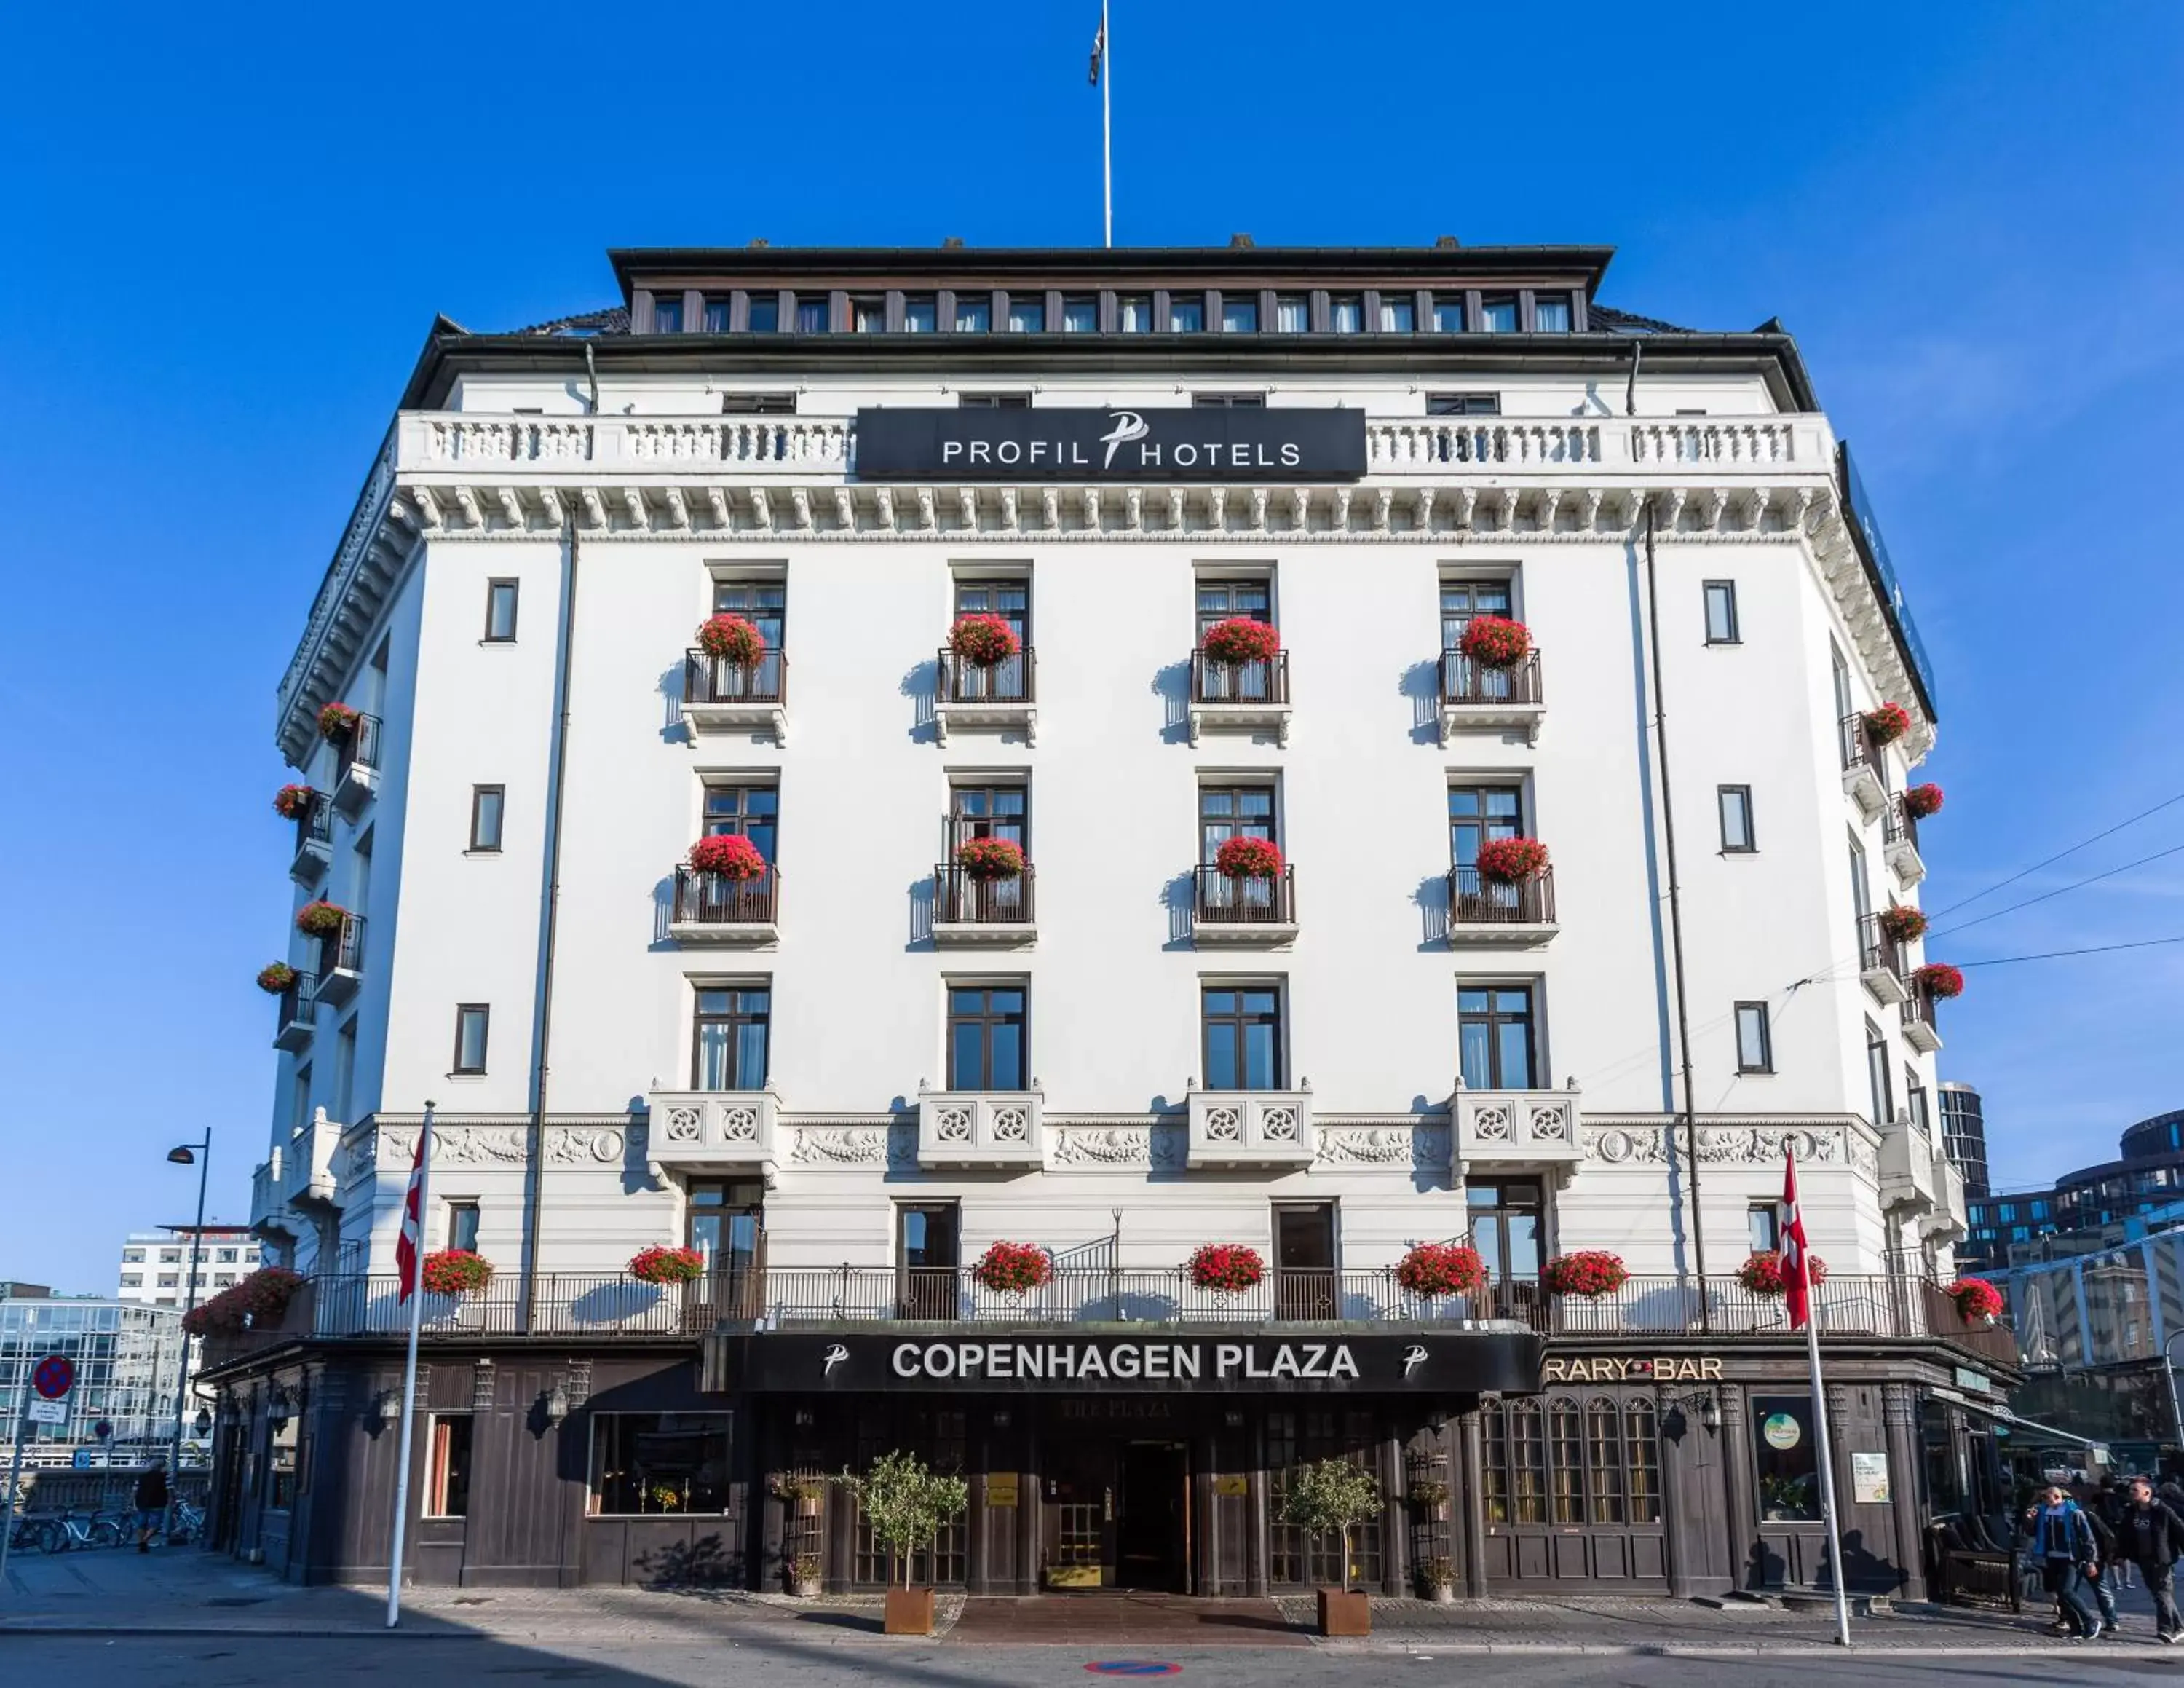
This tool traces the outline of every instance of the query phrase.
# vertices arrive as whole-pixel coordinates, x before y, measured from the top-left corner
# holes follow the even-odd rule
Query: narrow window
[[[1770,1201],[1752,1203],[1747,1209],[1748,1235],[1751,1249],[1756,1253],[1773,1252],[1780,1247],[1780,1211],[1777,1204]]]
[[[1338,295],[1329,301],[1329,326],[1332,332],[1343,334],[1355,334],[1362,331],[1362,299],[1359,295]]]
[[[1244,392],[1227,392],[1203,393],[1195,392],[1192,395],[1192,405],[1196,408],[1265,408],[1267,396],[1262,393]]]
[[[770,990],[762,984],[721,987],[696,987],[693,1033],[693,1088],[705,1091],[761,1090],[767,1082],[770,1029]]]
[[[1436,333],[1455,333],[1462,332],[1464,326],[1463,302],[1461,296],[1455,294],[1436,294],[1433,301],[1433,327]]]
[[[1904,1077],[1907,1109],[1914,1125],[1921,1132],[1930,1135],[1931,1129],[1927,1093],[1915,1068],[1907,1066],[1904,1070]]]
[[[488,598],[484,638],[485,642],[512,642],[516,637],[519,584],[515,579],[499,579],[488,581]]]
[[[1415,328],[1414,303],[1407,298],[1394,298],[1383,295],[1379,301],[1378,330],[1381,333],[1411,333]]]
[[[1205,1087],[1210,1090],[1279,1090],[1284,1087],[1279,990],[1269,985],[1241,987],[1223,986],[1204,988],[1201,999],[1203,1056],[1206,1068]]]
[[[1205,309],[1203,299],[1178,296],[1171,297],[1167,332],[1179,333],[1192,333],[1202,332],[1205,326]]]
[[[1741,644],[1735,583],[1728,580],[1708,580],[1703,586],[1707,644]]]
[[[1152,300],[1149,295],[1123,295],[1117,299],[1117,326],[1120,332],[1127,333],[1146,333],[1152,331]]]
[[[1021,985],[995,987],[958,986],[950,987],[948,1018],[950,1088],[971,1091],[1012,1091],[1026,1089],[1024,1040],[1026,991]]]
[[[727,1513],[733,1492],[731,1434],[733,1416],[728,1413],[595,1413],[591,1441],[591,1478],[588,1509],[593,1515],[665,1515],[673,1519]]]
[[[1275,302],[1274,330],[1283,333],[1301,333],[1308,331],[1310,325],[1309,302],[1306,294],[1279,294]]]
[[[486,1070],[489,1010],[486,1004],[460,1004],[457,1010],[453,1073],[456,1075],[482,1075]]]
[[[1518,302],[1513,295],[1490,295],[1482,300],[1480,329],[1488,333],[1515,333],[1518,326]]]
[[[816,298],[800,296],[795,300],[794,331],[800,334],[824,333],[829,331],[829,309],[827,299],[822,295]]]
[[[860,333],[878,333],[884,332],[886,321],[884,298],[880,296],[857,296],[850,301],[851,322],[854,331]]]
[[[1875,1024],[1869,1020],[1865,1024],[1867,1058],[1874,1125],[1883,1126],[1893,1118],[1888,1050],[1886,1037]]]
[[[1474,985],[1459,987],[1459,1067],[1465,1087],[1480,1090],[1521,1090],[1535,1088],[1536,1063],[1533,993],[1530,987],[1519,985]]]
[[[1747,853],[1756,850],[1752,817],[1751,788],[1747,785],[1723,785],[1717,788],[1721,836],[1721,850],[1725,853]]]
[[[898,1206],[897,1248],[902,1316],[950,1320],[959,1316],[959,1272],[961,1266],[961,1216],[957,1202],[904,1203]]]
[[[679,296],[655,295],[653,306],[654,332],[661,334],[678,333],[682,330],[682,304]]]
[[[474,1200],[450,1200],[447,1205],[446,1246],[452,1249],[476,1252],[478,1245],[480,1204]]]
[[[1571,303],[1567,297],[1540,295],[1535,297],[1533,316],[1533,332],[1543,333],[1566,333],[1572,330]]]
[[[1087,297],[1068,297],[1062,301],[1061,330],[1069,333],[1096,333],[1098,326],[1098,304],[1096,299]]]
[[[936,296],[930,294],[912,294],[905,297],[904,310],[904,329],[905,333],[927,333],[936,332],[938,321]]]
[[[473,852],[499,852],[502,847],[502,837],[504,787],[499,785],[474,785],[471,823],[469,850]]]
[[[1762,1074],[1773,1072],[1769,1008],[1764,1002],[1739,1002],[1735,1008],[1739,1073]]]
[[[991,306],[989,299],[958,295],[955,305],[954,332],[967,333],[983,333],[991,331]]]
[[[702,321],[704,332],[710,333],[728,333],[731,319],[731,302],[728,295],[710,294],[704,297]]]
[[[1426,413],[1429,416],[1498,416],[1502,413],[1499,392],[1474,392],[1429,393],[1426,399]]]
[[[1027,392],[966,392],[959,394],[959,408],[1028,409],[1031,407],[1031,395]]]
[[[779,309],[777,295],[769,293],[762,294],[755,293],[749,296],[748,303],[748,328],[752,333],[772,333],[779,330]]]
[[[1231,333],[1256,333],[1259,325],[1259,310],[1256,299],[1224,297],[1222,306],[1221,325],[1223,332]]]
[[[461,1518],[466,1515],[472,1443],[472,1417],[468,1414],[437,1414],[432,1417],[428,1452],[427,1486],[424,1508],[425,1515],[437,1518]]]
[[[749,837],[766,863],[774,863],[779,809],[777,788],[772,785],[746,785],[707,786],[703,804],[703,825],[706,836],[737,834]]]
[[[731,393],[723,395],[722,410],[725,415],[792,415],[797,412],[797,395],[793,392],[775,393]]]
[[[1491,1278],[1497,1283],[1532,1283],[1537,1280],[1544,1250],[1543,1190],[1539,1180],[1529,1178],[1488,1179],[1468,1181],[1465,1199],[1472,1241]]]
[[[1008,306],[1007,326],[1010,333],[1043,333],[1045,328],[1045,307],[1042,298],[1011,295]]]

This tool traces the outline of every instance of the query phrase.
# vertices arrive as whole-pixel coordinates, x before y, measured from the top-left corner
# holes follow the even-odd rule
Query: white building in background
[[[115,1297],[126,1302],[179,1308],[186,1305],[191,1270],[191,1235],[193,1227],[132,1231],[123,1239]],[[207,1225],[200,1235],[196,1268],[197,1299],[202,1302],[258,1268],[267,1250],[262,1238],[247,1226]]]
[[[67,1467],[82,1459],[94,1465],[131,1466],[167,1451],[172,1438],[179,1365],[183,1348],[178,1311],[91,1297],[23,1293],[36,1287],[18,1285],[12,1294],[0,1295],[0,1422],[14,1432],[36,1361],[56,1353],[71,1361],[76,1382],[66,1399],[68,1417],[64,1424],[26,1426],[24,1461],[31,1467]],[[184,1448],[185,1464],[202,1461],[206,1450],[190,1424]],[[109,1425],[111,1436],[101,1439],[97,1426]]]

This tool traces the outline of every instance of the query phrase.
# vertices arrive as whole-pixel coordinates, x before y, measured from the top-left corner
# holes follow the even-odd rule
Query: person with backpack
[[[2042,1568],[2044,1587],[2055,1597],[2067,1620],[2075,1626],[2070,1638],[2074,1640],[2097,1640],[2103,1632],[2103,1623],[2086,1585],[2099,1573],[2098,1543],[2087,1515],[2059,1484],[2047,1488],[2032,1522],[2032,1557]]]
[[[2120,1555],[2139,1571],[2154,1601],[2157,1636],[2163,1644],[2175,1645],[2184,1630],[2174,1595],[2174,1570],[2178,1558],[2184,1554],[2184,1519],[2157,1496],[2150,1479],[2142,1476],[2131,1480],[2130,1499],[2117,1530]]]
[[[136,1481],[133,1494],[133,1503],[137,1514],[137,1551],[148,1554],[153,1536],[162,1525],[170,1497],[164,1460],[155,1456]]]

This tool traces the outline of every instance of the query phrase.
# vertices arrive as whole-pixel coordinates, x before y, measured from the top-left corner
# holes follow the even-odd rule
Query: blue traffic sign
[[[70,1392],[75,1381],[75,1370],[72,1361],[64,1355],[52,1355],[42,1359],[33,1370],[31,1382],[36,1393],[43,1399],[52,1400],[61,1399]]]

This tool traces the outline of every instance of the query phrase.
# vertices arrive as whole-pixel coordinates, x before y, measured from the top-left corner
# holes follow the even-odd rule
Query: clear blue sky
[[[287,834],[266,807],[284,772],[271,744],[273,686],[432,313],[491,329],[611,302],[610,243],[1091,243],[1099,238],[1099,101],[1084,80],[1097,0],[937,20],[854,0],[812,9],[728,5],[636,14],[594,6],[183,8],[123,4],[20,12],[0,130],[0,388],[6,399],[0,672],[0,1120],[8,1175],[0,1273],[108,1289],[120,1232],[187,1216],[191,1178],[162,1160],[170,1143],[214,1128],[214,1212],[240,1220],[270,1111],[270,1009],[251,975],[282,947]],[[1619,247],[1604,299],[1692,327],[1745,328],[1778,315],[1799,338],[1826,406],[1856,445],[1940,671],[1946,814],[1929,828],[1929,906],[1941,907],[2184,788],[2173,495],[2184,422],[2184,159],[2176,123],[2184,7],[2031,4],[1367,8],[1116,1],[1117,238],[1126,243],[1261,243],[1588,242]],[[2109,1155],[2123,1124],[2183,1102],[2179,947],[1974,971],[1968,998],[1945,1009],[1944,1072],[1985,1089],[1999,1174],[2024,1182]],[[1958,961],[2184,933],[2184,854],[1936,943]],[[1970,909],[1968,916],[2184,841],[2182,804]]]

